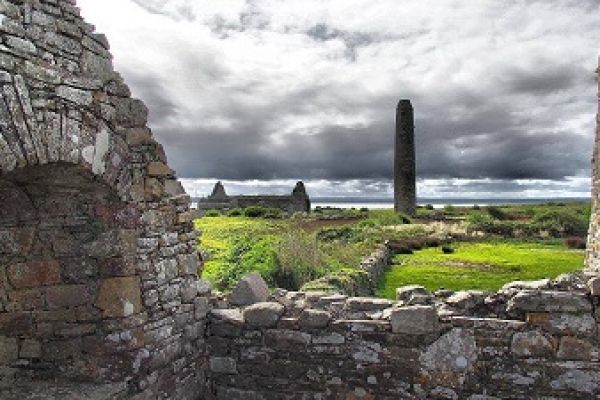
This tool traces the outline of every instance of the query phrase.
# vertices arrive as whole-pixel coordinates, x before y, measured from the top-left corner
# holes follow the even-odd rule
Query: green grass
[[[563,273],[583,268],[584,251],[570,250],[560,243],[510,242],[460,243],[454,246],[455,252],[451,254],[443,254],[440,248],[431,248],[416,252],[411,255],[397,255],[394,260],[394,264],[383,277],[379,287],[378,296],[392,299],[395,298],[395,289],[404,285],[419,284],[432,291],[442,288],[453,290],[466,290],[470,289],[495,291],[506,283],[517,280],[533,280],[545,278],[554,278]]]

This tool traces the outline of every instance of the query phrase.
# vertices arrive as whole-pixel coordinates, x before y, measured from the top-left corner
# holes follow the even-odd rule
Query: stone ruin
[[[397,301],[312,293],[268,292],[256,277],[247,280],[234,305],[211,292],[209,285],[197,277],[201,269],[188,198],[169,166],[164,153],[146,125],[147,110],[141,101],[130,98],[130,91],[112,67],[107,39],[82,20],[74,0],[0,0],[0,327],[0,399],[248,399],[331,400],[452,399],[591,399],[600,397],[600,281],[598,277],[598,178],[595,172],[594,213],[591,225],[586,273],[565,276],[555,281],[512,283],[496,294],[469,293],[427,293],[417,287],[400,289]]]
[[[410,100],[404,99],[399,101],[396,111],[396,121],[394,163],[394,208],[396,212],[401,212],[413,217],[416,212],[416,161],[414,131],[414,111]]]
[[[200,215],[209,210],[218,210],[225,211],[237,208],[245,208],[253,206],[259,206],[279,209],[289,214],[298,212],[305,213],[309,213],[311,208],[311,203],[303,182],[299,181],[295,186],[290,195],[254,195],[232,196],[228,196],[223,185],[220,181],[216,183],[210,196],[202,198],[198,201],[197,209]]]

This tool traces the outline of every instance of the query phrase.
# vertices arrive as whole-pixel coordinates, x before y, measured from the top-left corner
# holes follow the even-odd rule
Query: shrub
[[[352,227],[346,226],[341,227],[323,228],[318,231],[316,237],[319,241],[326,242],[339,241],[337,240],[349,241],[356,237],[356,231]]]
[[[425,209],[428,210],[434,210],[434,206],[431,204],[427,204],[426,206],[425,204]]]
[[[577,236],[585,236],[588,228],[588,220],[586,216],[581,216],[567,210],[551,210],[540,213],[534,217],[534,222],[539,226],[540,230],[547,231],[552,237],[560,237],[564,235]]]
[[[472,209],[477,211],[481,210],[481,208],[478,204],[474,204],[472,208]]]
[[[441,247],[442,252],[445,254],[451,254],[455,252],[454,248],[449,245],[445,245]]]
[[[299,232],[290,231],[283,235],[276,247],[276,251],[277,267],[273,274],[273,280],[277,286],[289,290],[299,290],[305,283],[315,279],[322,275],[323,254],[318,247],[313,237]]]
[[[227,216],[231,217],[235,217],[242,216],[244,212],[243,211],[241,208],[235,208],[228,211]]]
[[[219,210],[211,209],[209,210],[208,210],[204,213],[204,217],[217,217],[221,216],[221,212]]]
[[[281,209],[277,208],[266,208],[264,214],[264,218],[277,219],[282,218],[283,216],[283,212]]]
[[[486,207],[486,209],[487,213],[493,218],[499,220],[504,220],[508,219],[506,212],[504,212],[501,208],[494,206],[490,206]]]
[[[367,213],[369,212],[369,208],[365,207],[361,207],[363,208],[360,208],[360,212],[363,213]]]
[[[244,215],[247,217],[251,218],[255,218],[264,217],[266,210],[264,207],[260,206],[251,206],[244,209]]]
[[[565,241],[566,246],[571,249],[585,250],[587,245],[586,240],[581,237],[574,236],[567,238]]]

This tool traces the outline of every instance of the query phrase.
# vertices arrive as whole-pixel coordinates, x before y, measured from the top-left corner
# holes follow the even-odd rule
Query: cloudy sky
[[[595,71],[600,33],[600,2],[596,0],[299,0],[78,0],[84,16],[110,39],[115,64],[137,96],[145,101],[150,110],[150,124],[157,138],[164,144],[170,161],[192,195],[204,195],[216,179],[225,180],[230,192],[290,191],[296,179],[304,179],[312,196],[346,195],[383,197],[391,195],[395,106],[400,98],[410,98],[415,106],[419,193],[423,197],[507,197],[586,196],[589,192],[589,174],[596,106]]]

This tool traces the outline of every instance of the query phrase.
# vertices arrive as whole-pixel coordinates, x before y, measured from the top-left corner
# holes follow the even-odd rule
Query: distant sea
[[[542,204],[551,202],[560,203],[591,202],[590,198],[581,197],[583,198],[498,198],[494,199],[484,198],[418,198],[418,205],[424,206],[430,203],[435,208],[442,208],[447,205],[462,207],[471,207],[475,205],[483,206],[496,205]],[[336,197],[334,198],[315,198],[311,199],[313,209],[318,206],[323,207],[350,208],[389,209],[393,208],[393,199],[387,198],[374,198],[346,197]],[[192,198],[192,207],[195,207],[198,198]]]
[[[462,199],[458,198],[420,198],[417,202],[421,207],[430,204],[435,208],[442,208],[447,205],[462,207],[471,207],[475,205],[484,206],[496,205],[497,206],[508,205],[531,204],[543,204],[551,202],[560,203],[590,202],[592,198],[506,198],[488,199],[478,198],[480,199],[466,198]],[[394,208],[393,199],[370,199],[346,197],[344,198],[318,198],[312,199],[312,208],[317,207],[358,208],[381,209],[389,209]]]

